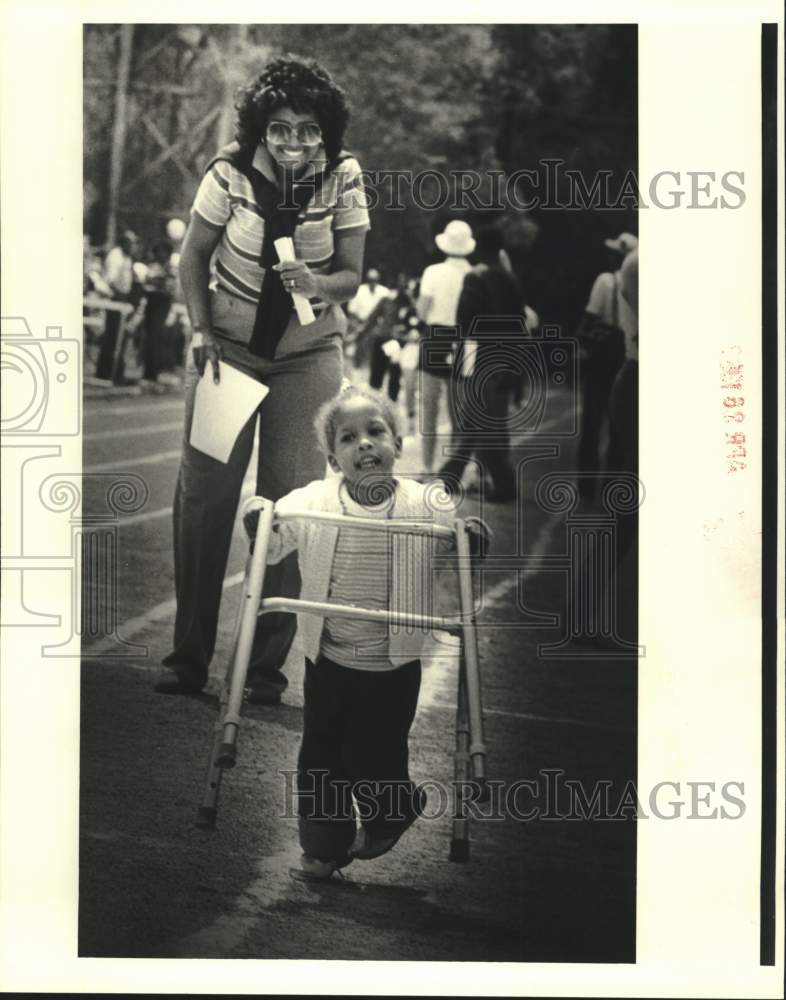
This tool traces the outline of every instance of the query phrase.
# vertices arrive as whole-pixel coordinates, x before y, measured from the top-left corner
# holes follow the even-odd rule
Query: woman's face
[[[273,159],[282,169],[296,172],[304,167],[322,145],[321,129],[314,115],[309,112],[298,113],[286,106],[276,109],[271,115],[264,140],[266,148]]]

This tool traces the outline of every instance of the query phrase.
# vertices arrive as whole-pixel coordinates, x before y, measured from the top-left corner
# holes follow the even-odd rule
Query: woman
[[[174,505],[174,536],[177,609],[173,650],[166,658],[155,688],[162,693],[194,693],[205,685],[214,648],[223,580],[241,487],[254,443],[256,413],[241,431],[226,465],[189,446],[195,389],[207,364],[209,377],[220,379],[219,360],[263,382],[270,390],[260,409],[256,493],[273,500],[325,474],[325,464],[311,428],[318,408],[339,391],[342,378],[341,340],[347,323],[339,304],[352,298],[359,286],[368,219],[359,163],[341,149],[349,114],[344,93],[317,63],[288,57],[275,60],[238,96],[236,142],[222,150],[208,168],[196,195],[180,261],[180,277],[193,332],[185,379],[186,407],[185,436]],[[266,615],[256,635],[249,672],[249,700],[277,704],[287,682],[280,671],[295,633],[294,615]],[[296,595],[300,589],[296,562],[290,559],[266,572],[265,594]],[[311,299],[315,322],[301,326],[293,307],[292,292]],[[279,264],[272,241],[291,235],[297,260]]]

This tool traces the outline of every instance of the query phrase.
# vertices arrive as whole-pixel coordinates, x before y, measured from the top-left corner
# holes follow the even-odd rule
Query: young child
[[[423,810],[426,799],[411,781],[408,769],[408,734],[415,714],[421,677],[420,653],[428,633],[418,629],[333,616],[298,615],[298,627],[305,660],[303,737],[298,762],[299,837],[303,853],[300,867],[291,871],[293,877],[309,881],[326,879],[354,859],[368,860],[388,852]],[[451,525],[455,513],[444,503],[437,511],[428,486],[395,477],[393,468],[403,448],[394,405],[376,391],[353,386],[321,407],[315,425],[330,466],[338,474],[289,493],[276,504],[277,511],[325,511],[369,518],[402,518]],[[429,615],[430,559],[438,544],[431,536],[370,531],[303,520],[277,521],[268,549],[268,562],[277,562],[297,548],[302,582],[301,599]],[[471,525],[476,548],[487,543],[489,532],[476,518]],[[362,824],[358,830],[353,806],[353,792]]]

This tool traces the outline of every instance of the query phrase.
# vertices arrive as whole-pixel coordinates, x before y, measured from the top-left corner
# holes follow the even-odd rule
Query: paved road
[[[87,506],[98,509],[110,477],[128,472],[144,478],[149,494],[143,507],[124,517],[119,531],[117,612],[120,634],[135,655],[107,640],[87,644],[83,661],[79,950],[83,956],[615,962],[635,960],[635,825],[624,808],[615,819],[567,819],[566,779],[578,781],[587,799],[598,782],[607,782],[613,812],[636,773],[636,661],[597,653],[590,658],[546,656],[541,646],[559,642],[565,630],[567,514],[534,495],[542,476],[572,469],[573,441],[562,437],[573,417],[567,396],[555,396],[540,433],[517,436],[516,459],[526,463],[519,503],[496,506],[468,497],[461,513],[481,512],[495,530],[495,550],[483,574],[480,641],[489,776],[501,783],[493,813],[471,823],[471,860],[464,865],[449,862],[450,814],[439,789],[451,781],[457,664],[450,660],[428,665],[411,742],[413,777],[429,783],[429,811],[389,856],[348,867],[345,880],[317,886],[292,882],[287,869],[299,858],[295,819],[288,815],[286,770],[295,765],[301,723],[302,669],[293,655],[287,667],[290,683],[281,707],[248,707],[242,731],[240,761],[224,782],[218,828],[210,834],[193,827],[217,702],[218,679],[226,664],[245,554],[243,532],[236,531],[229,563],[214,675],[206,692],[195,698],[168,698],[152,693],[152,675],[172,636],[171,505],[179,448],[183,401],[176,395],[85,402],[84,472],[101,473]],[[406,440],[401,472],[418,472],[419,441]]]

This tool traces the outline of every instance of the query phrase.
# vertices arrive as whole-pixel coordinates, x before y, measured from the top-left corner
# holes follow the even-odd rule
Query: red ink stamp
[[[746,434],[743,426],[745,422],[744,371],[744,365],[741,359],[742,351],[738,344],[723,350],[720,368],[720,386],[722,393],[723,420],[725,424],[738,425],[725,431],[727,473],[735,473],[746,468],[747,451],[746,446]]]

